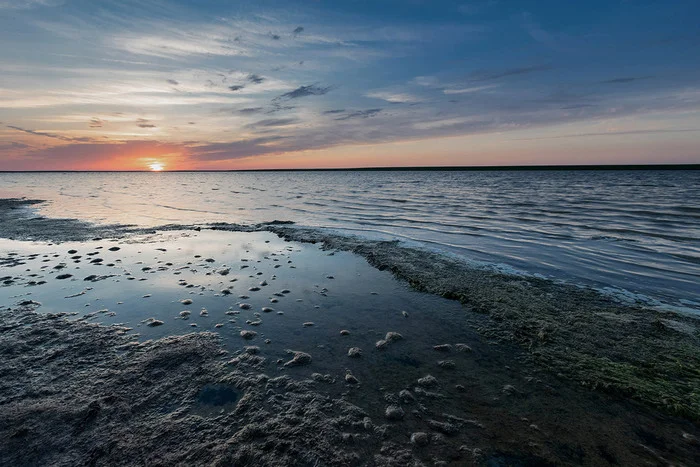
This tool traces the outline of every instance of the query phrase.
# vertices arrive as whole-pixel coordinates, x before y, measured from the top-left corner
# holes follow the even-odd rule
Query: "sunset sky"
[[[0,0],[0,170],[105,170],[206,169],[461,165],[593,164],[608,163],[700,163],[700,3],[696,1],[462,1],[416,0],[218,1]]]

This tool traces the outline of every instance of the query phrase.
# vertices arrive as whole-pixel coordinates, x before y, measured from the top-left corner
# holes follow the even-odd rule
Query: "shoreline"
[[[19,237],[33,236],[37,250],[3,258],[1,265],[19,270],[37,263],[43,252],[49,265],[63,260],[64,243],[74,242],[77,251],[99,247],[108,262],[107,245],[118,245],[111,277],[88,283],[75,276],[66,282],[52,280],[75,265],[46,274],[50,284],[87,285],[103,298],[114,282],[127,277],[115,268],[133,271],[133,291],[162,281],[187,265],[178,245],[191,254],[209,245],[232,244],[227,266],[246,250],[259,251],[257,263],[246,260],[238,271],[219,276],[220,264],[199,259],[187,268],[193,273],[160,293],[142,301],[152,308],[172,309],[169,315],[154,315],[164,326],[141,325],[144,342],[122,326],[90,323],[108,315],[85,311],[80,321],[61,313],[35,313],[36,302],[1,311],[6,371],[30,370],[0,391],[0,411],[7,413],[4,448],[13,453],[35,435],[37,443],[50,434],[38,427],[37,408],[51,400],[49,430],[77,429],[79,443],[60,438],[78,452],[120,464],[119,449],[134,449],[140,459],[158,462],[237,462],[243,464],[286,465],[302,459],[330,465],[419,465],[431,458],[450,465],[578,463],[593,465],[611,457],[623,463],[670,460],[692,463],[698,440],[700,361],[698,319],[623,305],[593,291],[532,277],[522,278],[472,268],[439,254],[402,247],[396,242],[370,241],[293,227],[287,221],[256,225],[166,226],[162,229],[142,229],[126,226],[96,226],[69,219],[38,219],[29,223],[22,208],[34,201],[0,201],[0,220]],[[251,323],[207,305],[210,327],[184,331],[195,319],[170,321],[181,309],[171,288],[191,284],[195,305],[227,301],[221,283],[238,287],[259,281],[255,269],[268,280],[297,280],[293,294],[306,285],[312,293],[300,296],[306,303],[318,299],[326,311],[304,310],[280,295],[287,316],[304,321],[315,315],[314,340],[306,343],[299,327],[285,328],[284,316],[241,310]],[[138,432],[128,446],[101,432],[117,428],[126,406],[131,407],[128,426]],[[364,352],[359,359],[349,358],[335,326],[347,326]],[[295,355],[284,353],[285,340],[313,358],[310,366],[288,367],[279,362]],[[173,449],[172,457],[149,441],[148,432],[165,421],[167,427],[159,434]],[[77,369],[74,376],[52,389],[48,368]],[[181,354],[194,353],[205,368],[189,382],[179,378],[193,371]],[[398,331],[406,338],[386,349],[374,349],[388,331]],[[557,443],[579,445],[588,460],[576,463],[570,451],[558,451]],[[627,433],[601,453],[594,446],[615,433]],[[233,335],[222,340],[211,333],[217,320]],[[67,412],[59,408],[74,390],[83,393]],[[264,333],[249,342],[237,335],[238,328]],[[156,251],[158,260],[139,261],[136,250]],[[79,264],[81,275],[110,266]],[[343,380],[346,368],[362,382],[358,387]],[[427,432],[427,445],[417,445],[409,435]],[[388,417],[390,406],[405,412],[399,421]],[[373,296],[371,287],[392,287],[393,292]],[[200,397],[223,400],[221,407],[203,404]],[[396,299],[405,301],[410,317],[401,316]],[[464,355],[453,348],[460,341],[473,349]],[[147,397],[130,385],[146,383]],[[521,428],[518,416],[539,428]],[[404,389],[419,403],[402,400]],[[24,287],[27,276],[8,287]],[[104,394],[94,405],[90,393]],[[99,386],[86,384],[96,374]],[[206,435],[199,435],[196,426],[205,426]],[[664,441],[649,444],[654,435]],[[646,428],[634,433],[635,423]],[[385,316],[375,310],[394,310]],[[270,336],[269,347],[260,341]],[[250,327],[256,319],[265,324]],[[92,349],[102,339],[101,350]]]
[[[378,241],[325,233],[315,229],[292,227],[292,221],[273,221],[252,226],[226,223],[199,225],[167,225],[151,228],[118,225],[99,226],[72,219],[51,219],[40,216],[34,218],[28,227],[20,208],[40,204],[42,200],[0,199],[0,220],[3,226],[2,236],[7,236],[6,229],[21,239],[45,241],[82,241],[100,237],[113,238],[175,230],[205,230],[241,232],[270,232],[288,241],[323,245],[322,249],[348,251],[366,259],[370,265],[382,271],[386,270],[419,291],[458,301],[473,311],[493,317],[494,323],[479,330],[483,335],[496,340],[514,342],[528,350],[532,359],[554,372],[585,386],[635,399],[694,420],[700,420],[700,394],[694,390],[700,386],[700,317],[623,304],[597,291],[534,276],[524,277],[471,268],[454,259],[432,252],[403,247],[396,241]]]

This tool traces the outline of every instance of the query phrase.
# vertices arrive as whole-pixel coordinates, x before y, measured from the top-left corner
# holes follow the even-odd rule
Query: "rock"
[[[56,279],[61,280],[67,279],[73,276],[71,275],[73,274],[63,274],[56,276]]]
[[[431,375],[428,375],[424,377],[419,379],[418,378],[417,384],[424,387],[432,387],[437,386],[438,382],[436,378]]]
[[[456,366],[455,362],[451,360],[444,360],[436,362],[441,368],[450,369],[454,369]]]
[[[360,348],[356,347],[353,347],[348,350],[348,356],[352,358],[358,358],[362,356],[362,351]]]
[[[184,305],[189,305],[193,303],[194,302],[190,299],[184,299],[179,302]]]
[[[260,289],[259,287],[255,286],[248,288],[249,291],[259,291]]]
[[[110,251],[119,251],[120,249],[120,247],[114,246],[107,249]]]
[[[428,420],[427,425],[432,429],[439,432],[444,434],[450,436],[456,435],[459,431],[458,427],[448,422],[441,422],[434,420]]]
[[[385,349],[388,345],[389,344],[388,341],[381,339],[375,343],[375,347],[380,350]]]
[[[405,415],[404,410],[400,406],[392,405],[388,405],[385,410],[385,417],[389,420],[394,421],[398,421],[403,419]]]
[[[346,336],[350,334],[351,333],[347,330],[341,330],[340,333],[341,335]]]
[[[390,343],[392,343],[403,339],[402,335],[396,332],[388,332],[385,337],[385,340]]]
[[[403,339],[403,336],[401,334],[394,332],[388,332],[385,337],[385,338],[380,340],[376,342],[375,347],[380,350],[387,348],[389,344]]]
[[[222,323],[217,323],[216,325],[215,323],[215,328],[221,328],[225,325]]]
[[[411,392],[405,389],[399,392],[398,396],[401,403],[407,404],[415,401],[415,398]]]
[[[284,364],[285,367],[290,367],[295,366],[306,365],[311,363],[312,359],[311,355],[307,353],[298,351],[293,351],[293,358],[289,361]]]
[[[220,291],[221,295],[227,295],[231,294],[231,291],[228,289],[224,289]]]
[[[163,325],[164,323],[163,321],[152,318],[149,318],[147,321],[147,326],[152,327]]]
[[[511,385],[504,385],[501,391],[504,395],[512,396],[513,395],[517,395],[521,393],[513,386]]]
[[[423,447],[429,444],[429,437],[427,433],[423,432],[416,432],[412,434],[410,439],[413,444]]]
[[[409,315],[406,311],[402,311],[402,315],[406,318],[410,317],[409,316]]]
[[[455,344],[456,351],[463,352],[470,352],[473,350],[472,349],[469,345],[461,343]]]
[[[267,313],[275,311],[273,308],[269,307],[263,307],[262,310],[263,312]]]
[[[314,323],[312,322],[304,322],[303,325],[305,327],[309,327],[314,326]]]
[[[268,284],[266,280],[264,280],[260,282],[259,285],[262,286],[267,286]]]
[[[251,309],[252,306],[250,304],[246,303],[242,303],[238,305],[240,309],[246,310]]]
[[[359,384],[359,380],[348,370],[346,373],[345,377],[345,381],[349,384]]]
[[[69,250],[68,249],[68,254],[76,254],[77,252],[77,250],[73,249]]]
[[[288,289],[284,289],[279,293],[286,294],[290,293],[290,290]]]
[[[259,349],[260,350],[258,346],[246,346],[245,348],[244,346],[244,351],[248,354],[254,355],[255,354],[259,353]]]
[[[228,275],[230,272],[230,268],[222,268],[216,271],[216,272],[221,275],[224,276]]]
[[[242,337],[247,340],[250,340],[257,336],[257,332],[250,330],[244,330],[240,331],[241,338]]]
[[[202,309],[200,312],[200,316],[208,316],[208,311],[206,309]]]
[[[208,258],[206,259],[205,260],[205,261],[211,263],[215,262],[216,261],[212,258]]]
[[[258,326],[262,324],[262,320],[258,319],[259,320],[252,321],[250,320],[246,321],[246,323],[252,326]]]
[[[189,319],[191,312],[187,310],[184,310],[179,313],[180,317],[184,320]]]
[[[439,345],[435,345],[433,348],[434,350],[442,352],[449,352],[452,350],[452,346],[449,344],[441,344]]]

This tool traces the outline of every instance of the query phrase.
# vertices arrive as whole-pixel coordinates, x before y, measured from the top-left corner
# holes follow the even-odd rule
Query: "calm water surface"
[[[254,223],[276,220],[291,220],[300,225],[323,228],[375,238],[399,239],[411,245],[433,248],[473,262],[591,285],[623,298],[676,306],[700,312],[700,171],[425,172],[346,172],[210,173],[42,173],[0,174],[0,196],[34,197],[51,201],[38,210],[48,216],[73,217],[100,223],[126,223],[152,226],[168,223],[200,223],[216,221]]]

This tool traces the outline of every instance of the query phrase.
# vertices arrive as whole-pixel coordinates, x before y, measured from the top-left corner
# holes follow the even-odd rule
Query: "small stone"
[[[285,367],[297,366],[310,364],[312,360],[311,356],[308,353],[296,351],[292,353],[294,355],[292,359],[284,364]]]
[[[247,289],[250,291],[259,291],[260,289],[260,287],[254,286]]]
[[[114,246],[109,248],[109,251],[119,251],[120,249],[120,247]]]
[[[314,323],[312,322],[307,322],[303,323],[304,328],[305,327],[309,327],[314,326]]]
[[[56,275],[56,279],[61,280],[67,279],[73,276],[70,274],[62,274],[57,276]]]
[[[386,407],[385,413],[385,417],[389,420],[394,421],[398,421],[403,419],[405,415],[404,410],[399,406],[391,405]]]
[[[429,437],[426,433],[422,432],[417,432],[412,434],[410,439],[413,444],[423,447],[429,444]]]
[[[380,350],[383,349],[385,349],[388,345],[389,344],[388,341],[381,339],[375,343],[375,347]]]
[[[407,404],[415,401],[415,398],[411,392],[405,389],[400,391],[398,395],[399,399],[402,403]]]
[[[269,307],[263,307],[262,310],[263,312],[267,313],[275,311],[273,308]]]
[[[221,328],[225,325],[222,323],[217,323],[216,325],[215,323],[215,328]]]
[[[189,305],[193,303],[194,302],[190,299],[184,299],[179,302],[184,305]]]
[[[262,286],[267,286],[268,284],[266,280],[264,280],[260,282],[259,285]]]
[[[456,351],[463,352],[470,352],[473,350],[472,349],[469,345],[461,343],[455,344]]]
[[[248,354],[253,355],[259,353],[259,349],[260,350],[258,346],[246,346],[245,348],[244,346],[244,351]]]
[[[446,369],[454,369],[456,366],[455,362],[451,360],[443,360],[437,362],[438,366],[439,366]]]
[[[362,356],[362,350],[358,347],[353,347],[348,350],[348,356],[352,358],[358,358]]]
[[[406,318],[408,318],[409,314],[405,311],[402,311],[402,315]]]
[[[164,324],[164,322],[163,321],[152,318],[151,318],[147,321],[147,325],[150,327],[154,327],[159,326]]]
[[[251,308],[252,306],[250,304],[246,303],[241,303],[240,305],[239,303],[239,308],[245,310],[247,310]]]
[[[441,344],[439,345],[435,345],[433,348],[434,350],[442,352],[449,352],[452,350],[452,346],[449,344]]]
[[[444,434],[450,436],[457,434],[459,430],[456,426],[450,423],[446,422],[441,422],[434,420],[428,420],[428,425],[432,429],[439,432]]]
[[[353,375],[348,371],[347,370],[345,377],[345,381],[349,384],[359,384],[359,380]]]
[[[430,387],[437,386],[438,382],[436,378],[431,375],[428,375],[424,377],[419,379],[418,379],[417,383],[421,386],[426,387]]]
[[[189,319],[191,312],[187,310],[184,310],[179,313],[180,317],[184,320]]]
[[[257,332],[250,330],[244,330],[240,331],[241,338],[242,337],[247,340],[250,340],[257,336]]]
[[[385,337],[385,341],[392,343],[403,339],[402,335],[396,332],[388,332]]]

